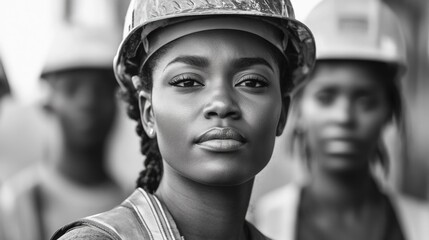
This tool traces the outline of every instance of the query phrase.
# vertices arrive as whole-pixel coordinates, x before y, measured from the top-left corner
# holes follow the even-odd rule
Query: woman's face
[[[150,115],[164,163],[184,177],[203,184],[225,186],[243,183],[253,178],[268,162],[271,156],[277,129],[282,111],[282,102],[279,77],[279,68],[268,43],[264,40],[247,33],[228,30],[217,30],[196,33],[176,40],[158,60],[153,71],[153,86],[151,94],[152,109]]]
[[[80,148],[92,148],[105,142],[108,135],[113,125],[116,113],[116,101],[115,103],[116,84],[112,71],[91,69],[79,70],[66,72],[55,75],[55,79],[51,80],[53,89],[51,98],[49,103],[56,115],[60,120],[66,142]]]
[[[300,110],[302,119],[301,125],[306,135],[313,164],[325,166],[332,170],[349,170],[367,168],[369,161],[375,154],[381,131],[391,116],[391,108],[380,77],[364,63],[352,61],[348,62],[320,62],[312,78],[303,91]]]

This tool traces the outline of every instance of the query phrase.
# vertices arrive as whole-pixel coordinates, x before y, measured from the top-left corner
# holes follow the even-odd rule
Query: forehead
[[[386,79],[383,78],[382,72],[377,71],[377,69],[369,63],[362,62],[356,61],[329,61],[323,62],[317,62],[314,72],[311,77],[309,84],[311,86],[341,86],[350,89],[356,88],[360,88],[381,89]]]
[[[111,88],[117,86],[114,78],[113,71],[105,69],[77,69],[75,70],[65,71],[54,74],[50,76],[49,80],[51,84],[57,87],[78,87],[76,86],[82,87],[86,86],[88,87],[95,86],[99,88]]]
[[[233,30],[210,30],[208,31],[198,32],[183,37],[172,42],[165,53],[166,58],[173,58],[182,55],[200,55],[208,57],[208,60],[213,60],[220,57],[232,58],[241,57],[258,57],[273,61],[274,63],[274,52],[277,51],[269,42],[253,34],[241,31]]]

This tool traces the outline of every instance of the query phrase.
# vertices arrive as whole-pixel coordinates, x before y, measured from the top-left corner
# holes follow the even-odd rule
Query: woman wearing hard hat
[[[388,160],[381,136],[388,125],[401,123],[402,110],[399,81],[404,71],[406,62],[405,44],[395,16],[387,6],[378,1],[346,0],[325,0],[315,7],[305,22],[313,31],[317,45],[315,69],[307,81],[294,90],[292,100],[293,104],[286,132],[289,140],[288,148],[297,158],[305,160],[308,168],[309,180],[299,184],[290,184],[264,197],[258,204],[256,212],[257,226],[268,236],[278,240],[339,239],[418,240],[427,238],[428,234],[429,212],[427,207],[393,193],[382,187],[376,180],[372,171],[374,166],[380,165],[387,170]]]
[[[314,41],[311,33],[303,24],[295,20],[290,2],[286,0],[204,1],[132,0],[128,13],[124,39],[120,47],[114,63],[118,80],[124,91],[130,117],[137,121],[137,132],[141,138],[141,151],[146,156],[145,169],[140,174],[135,192],[118,207],[110,211],[75,222],[57,232],[53,239],[227,239],[267,239],[261,233],[244,220],[255,176],[269,162],[276,137],[282,133],[288,107],[287,93],[290,88],[308,74],[313,65],[314,57]]]

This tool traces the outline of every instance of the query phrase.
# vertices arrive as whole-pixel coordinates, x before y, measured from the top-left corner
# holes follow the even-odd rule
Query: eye
[[[58,83],[59,89],[59,90],[65,94],[67,96],[73,96],[75,95],[79,88],[79,84],[69,84],[74,82],[72,81],[65,81],[63,83],[59,84]]]
[[[168,82],[171,86],[183,88],[187,88],[200,87],[205,86],[198,80],[197,79],[198,77],[197,76],[193,76],[193,74],[184,74],[175,77]]]
[[[266,87],[269,85],[266,79],[260,76],[256,75],[249,75],[240,79],[238,83],[234,86],[239,87],[257,88],[261,88]]]
[[[363,109],[370,110],[376,108],[378,104],[378,102],[375,96],[372,96],[367,95],[363,96],[359,96],[361,97],[357,98],[357,102]]]
[[[321,105],[327,105],[331,104],[334,100],[335,99],[335,95],[334,92],[330,91],[322,91],[316,94],[316,98]]]

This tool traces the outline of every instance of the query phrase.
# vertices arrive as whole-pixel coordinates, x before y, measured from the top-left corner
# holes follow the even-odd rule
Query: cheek
[[[56,115],[64,121],[66,119],[67,119],[74,116],[72,115],[75,115],[75,104],[73,99],[70,99],[62,97],[56,97],[56,98],[52,100],[53,106],[54,111]]]
[[[387,123],[388,115],[387,111],[380,109],[381,110],[377,110],[370,112],[372,113],[361,114],[360,120],[360,128],[359,132],[361,133],[361,137],[370,140],[378,141],[379,138],[382,131],[384,127]]]
[[[275,139],[276,132],[278,123],[280,118],[280,109],[273,108],[268,106],[258,109],[250,108],[247,113],[248,117],[246,118],[249,123],[249,127],[253,130],[250,134],[255,134],[254,140],[260,142],[263,146],[263,142],[267,140]]]
[[[159,147],[163,158],[167,160],[173,157],[180,157],[187,153],[187,148],[190,144],[187,137],[193,125],[192,120],[194,114],[192,109],[192,105],[186,106],[175,101],[170,101],[165,98],[153,98],[154,103],[153,108],[156,134]]]
[[[318,135],[321,128],[326,121],[325,117],[327,116],[327,111],[322,110],[315,102],[310,100],[311,99],[303,99],[301,103],[300,104],[298,111],[299,111],[300,117],[298,120],[298,125],[307,135],[311,136]]]
[[[274,99],[265,99],[248,105],[243,111],[244,118],[248,124],[248,128],[250,129],[249,134],[253,135],[251,138],[254,142],[251,143],[254,150],[254,156],[259,159],[264,159],[269,160],[271,156],[275,140],[277,128],[279,122],[282,106],[277,103],[282,101],[275,101],[275,97]]]

